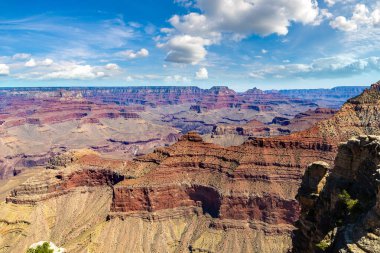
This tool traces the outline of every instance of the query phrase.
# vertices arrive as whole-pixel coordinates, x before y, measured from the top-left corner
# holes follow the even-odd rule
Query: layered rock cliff
[[[308,168],[303,178],[302,185],[297,196],[302,208],[300,219],[297,225],[298,229],[293,238],[294,247],[293,252],[328,252],[373,253],[380,252],[380,136],[361,136],[350,139],[347,143],[340,145],[334,168],[330,171],[327,164],[319,162],[311,164]]]
[[[229,252],[233,249],[237,252],[283,252],[290,244],[290,233],[293,228],[292,223],[297,219],[298,206],[295,200],[287,197],[292,190],[283,188],[281,177],[270,182],[267,176],[244,177],[244,172],[237,170],[245,154],[235,149],[227,149],[211,144],[204,143],[198,135],[191,133],[182,137],[176,145],[158,150],[153,153],[130,162],[102,158],[92,151],[81,151],[71,152],[51,160],[48,169],[38,173],[12,190],[5,203],[1,204],[0,213],[3,220],[0,224],[0,248],[4,252],[21,252],[34,241],[48,239],[66,248],[70,252],[149,252],[153,251],[168,252]],[[122,240],[117,238],[128,238],[128,244]]]

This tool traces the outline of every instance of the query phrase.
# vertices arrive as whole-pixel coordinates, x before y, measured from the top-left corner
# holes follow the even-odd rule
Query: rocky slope
[[[303,179],[297,198],[301,204],[302,210],[298,228],[293,239],[294,245],[293,252],[328,252],[373,253],[380,252],[380,155],[379,151],[380,143],[380,137],[374,136],[361,136],[357,138],[352,138],[346,143],[340,146],[334,168],[330,171],[328,165],[320,162],[311,164],[308,168]]]

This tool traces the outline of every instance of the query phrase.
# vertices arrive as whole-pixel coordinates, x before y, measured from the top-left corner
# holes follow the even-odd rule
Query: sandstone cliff
[[[294,247],[293,252],[328,252],[373,253],[380,252],[380,150],[380,137],[374,136],[362,136],[358,138],[352,138],[347,143],[340,145],[334,168],[329,172],[328,165],[324,163],[314,163],[309,166],[303,178],[302,185],[297,196],[302,208],[301,216],[297,225],[298,229],[293,237]]]
[[[239,160],[244,154],[235,150],[231,150],[205,143],[197,134],[187,134],[174,146],[158,150],[154,153],[129,162],[102,158],[92,151],[81,151],[71,152],[51,160],[49,169],[38,173],[12,190],[5,203],[0,203],[0,248],[1,252],[23,252],[27,246],[36,241],[45,240],[52,241],[71,252],[232,252],[284,252],[290,245],[290,233],[293,228],[292,223],[297,219],[298,207],[295,200],[287,198],[289,192],[283,191],[280,179],[271,183],[266,178],[254,177],[243,178],[243,174],[234,176],[234,169],[239,166]]]

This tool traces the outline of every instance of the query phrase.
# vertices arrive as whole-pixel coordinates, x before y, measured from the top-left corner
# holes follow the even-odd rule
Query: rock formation
[[[294,223],[299,219],[300,207],[295,197],[301,184],[301,179],[307,165],[314,161],[322,161],[306,174],[308,180],[302,185],[306,193],[302,201],[312,208],[322,189],[328,164],[333,166],[339,142],[347,140],[351,135],[380,133],[379,120],[380,84],[375,84],[360,96],[348,101],[338,113],[307,130],[285,136],[278,136],[269,138],[253,137],[238,146],[225,147],[205,142],[199,134],[191,132],[182,136],[177,143],[167,147],[156,148],[154,152],[136,157],[132,160],[103,157],[91,150],[69,152],[49,160],[49,168],[35,171],[30,178],[21,180],[23,173],[12,182],[0,187],[0,193],[12,189],[0,204],[0,250],[22,252],[34,242],[44,240],[53,241],[71,252],[245,252],[285,252],[291,248],[291,233],[294,229]],[[229,106],[239,95],[224,87],[217,87],[207,94],[220,96],[216,99],[220,107]],[[161,93],[164,88],[156,90],[143,89],[144,96],[164,98]],[[90,93],[114,94],[109,99],[115,102],[116,91],[105,93],[95,89],[81,93],[77,97],[88,97]],[[279,100],[270,102],[270,95],[263,104],[274,107],[289,103]],[[116,143],[123,143],[123,139],[111,138]],[[175,91],[175,102],[182,93]],[[294,103],[302,104],[301,100],[294,99]],[[227,122],[236,119],[224,117]],[[249,92],[260,96],[259,91]],[[162,137],[169,138],[170,132]],[[65,97],[65,93],[61,91],[60,96]],[[348,188],[348,194],[354,194]],[[368,219],[369,225],[374,220]]]
[[[309,166],[303,178],[302,185],[297,196],[302,208],[300,219],[297,225],[298,229],[293,238],[293,252],[322,252],[373,253],[380,252],[380,155],[379,151],[380,145],[380,137],[374,136],[362,136],[350,139],[347,143],[340,145],[334,168],[330,171],[325,163],[314,163]]]

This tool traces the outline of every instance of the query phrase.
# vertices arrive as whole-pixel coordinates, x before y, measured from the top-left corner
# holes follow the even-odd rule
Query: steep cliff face
[[[293,238],[294,252],[332,252],[373,253],[380,252],[380,137],[374,136],[363,136],[356,138],[352,138],[347,143],[340,145],[334,168],[328,174],[328,165],[324,163],[314,163],[309,166],[303,178],[302,185],[297,196],[302,208],[300,219],[297,225],[298,229]]]
[[[338,144],[339,142],[346,141],[353,136],[358,136],[363,134],[380,135],[380,82],[372,84],[371,88],[367,89],[360,95],[347,101],[337,113],[332,117],[330,119],[318,122],[315,126],[307,130],[296,133],[292,136],[298,136],[304,138],[317,138],[328,141],[328,142]]]
[[[22,252],[27,246],[36,241],[49,239],[72,252],[149,252],[153,251],[168,252],[230,252],[231,248],[236,252],[285,252],[290,244],[290,233],[299,210],[296,201],[287,197],[290,193],[283,190],[280,181],[268,183],[267,178],[233,176],[243,154],[235,150],[230,150],[202,142],[200,136],[192,133],[182,137],[175,146],[159,150],[154,153],[129,162],[101,158],[92,151],[81,151],[71,152],[51,160],[49,168],[37,174],[15,188],[0,206],[0,235],[0,248],[5,252]]]

